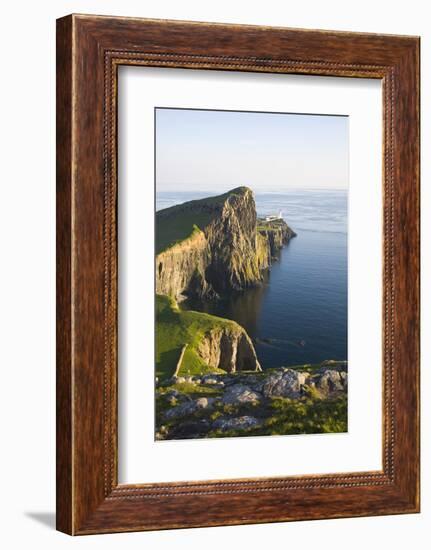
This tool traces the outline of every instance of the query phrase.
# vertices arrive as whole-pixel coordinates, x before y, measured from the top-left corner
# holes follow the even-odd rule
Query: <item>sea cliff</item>
[[[244,328],[234,321],[195,311],[182,311],[173,297],[156,295],[156,375],[159,381],[167,380],[179,373],[183,376],[198,375],[209,373],[234,373],[240,371],[260,371],[261,367],[257,358],[253,343]]]
[[[279,249],[296,235],[292,229],[281,219],[265,222],[257,218],[255,201],[252,190],[246,187],[240,187],[219,196],[189,202],[159,211],[156,215],[157,236],[156,251],[156,292],[180,300],[186,297],[216,298],[228,292],[243,290],[260,283],[263,278],[263,270],[269,268]]]

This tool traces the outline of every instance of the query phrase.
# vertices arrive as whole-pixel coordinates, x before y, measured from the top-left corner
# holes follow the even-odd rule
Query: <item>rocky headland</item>
[[[278,251],[296,234],[282,219],[266,222],[257,218],[255,202],[252,190],[246,187],[240,187],[222,195],[189,202],[159,211],[156,215],[157,236],[156,253],[156,293],[164,295],[169,295],[179,301],[187,297],[216,298],[228,292],[243,290],[262,282],[264,269],[269,268]]]

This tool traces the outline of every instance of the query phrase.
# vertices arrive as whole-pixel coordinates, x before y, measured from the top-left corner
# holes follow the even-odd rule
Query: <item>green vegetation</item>
[[[263,233],[269,232],[273,232],[277,231],[277,228],[272,227],[269,223],[263,223],[258,220],[258,222],[256,228],[257,232],[265,232]]]
[[[179,213],[175,216],[169,217],[160,217],[156,215],[156,254],[166,250],[174,245],[187,239],[193,236],[211,222],[211,216],[207,213],[194,213],[185,211]]]
[[[188,382],[183,382],[159,388],[156,393],[156,405],[157,417],[161,419],[164,413],[172,407],[180,402],[180,400],[173,400],[169,396],[172,391],[175,391],[194,399],[202,397],[214,397],[222,395],[222,390],[210,386],[200,385]],[[161,420],[156,423],[161,425]]]
[[[163,420],[164,413],[173,405],[165,396],[173,389],[179,391],[180,385],[175,385],[158,392],[156,409],[158,418],[157,425],[164,425],[167,430],[175,430],[190,422],[205,420],[209,421],[206,437],[216,438],[221,437],[230,437],[299,434],[328,433],[340,433],[347,432],[347,395],[339,395],[333,398],[323,399],[311,392],[308,396],[298,399],[275,397],[269,399],[263,404],[247,403],[225,404],[220,400],[216,401],[213,407],[196,411],[189,415],[179,419]],[[259,425],[248,429],[238,429],[222,430],[211,427],[211,423],[220,418],[235,418],[249,415],[259,420]],[[203,385],[189,384],[186,394],[193,398],[204,397],[216,397],[222,395],[222,390]]]
[[[197,231],[204,229],[213,219],[228,197],[234,195],[238,195],[248,188],[240,187],[224,194],[188,202],[186,206],[181,205],[177,205],[161,210],[156,213],[156,254],[157,254],[190,237]]]
[[[276,232],[280,230],[285,224],[285,222],[281,219],[277,219],[269,221],[265,221],[264,219],[258,218],[256,228],[258,232]]]
[[[179,374],[180,376],[202,374],[209,372],[224,372],[219,369],[208,366],[198,354],[197,349],[204,335],[211,330],[218,328],[222,329],[227,327],[234,328],[239,326],[234,322],[207,314],[191,311],[181,311],[173,298],[163,295],[156,295],[156,375],[161,382],[174,375],[177,363],[183,346],[188,345],[183,358]]]
[[[174,390],[188,396],[192,398],[207,397],[213,397],[222,393],[221,389],[217,387],[216,388],[211,385],[202,385],[191,382],[177,382],[177,383],[160,388],[159,394],[162,395],[171,391]]]
[[[271,406],[273,411],[272,415],[267,419],[262,427],[254,429],[253,435],[273,435],[296,434],[319,433],[334,433],[347,431],[347,398],[345,394],[336,398],[330,399],[322,399],[309,397],[298,400],[294,400],[283,398],[273,398]]]

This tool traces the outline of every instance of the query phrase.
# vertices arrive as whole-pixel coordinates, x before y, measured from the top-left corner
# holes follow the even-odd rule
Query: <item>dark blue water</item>
[[[273,263],[271,270],[265,274],[265,281],[262,286],[233,295],[226,300],[219,301],[186,303],[183,307],[203,311],[235,320],[245,328],[254,342],[257,354],[263,368],[320,362],[327,359],[347,360],[347,191],[310,191],[255,194],[258,215],[274,214],[282,210],[283,219],[297,232],[297,237],[291,240],[282,250],[277,261]],[[157,193],[157,209],[210,195],[208,193]]]

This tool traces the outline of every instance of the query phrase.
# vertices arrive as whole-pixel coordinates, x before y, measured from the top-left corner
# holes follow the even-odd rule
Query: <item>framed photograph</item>
[[[57,528],[69,535],[419,512],[419,37],[77,15],[57,20]]]

